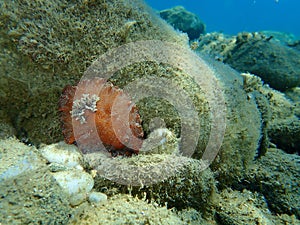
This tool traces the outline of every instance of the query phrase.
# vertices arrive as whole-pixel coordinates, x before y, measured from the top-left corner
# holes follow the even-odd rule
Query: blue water
[[[147,3],[155,9],[160,10],[172,7],[178,5],[182,5],[188,10],[198,15],[202,21],[206,24],[206,28],[207,32],[212,32],[214,31],[223,32],[227,34],[236,34],[242,31],[248,31],[250,32],[255,31],[270,30],[291,33],[300,38],[300,0],[171,0],[146,0]]]

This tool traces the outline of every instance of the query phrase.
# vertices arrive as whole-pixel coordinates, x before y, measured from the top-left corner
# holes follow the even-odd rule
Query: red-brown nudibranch
[[[62,130],[64,137],[66,143],[71,144],[78,143],[85,148],[92,148],[96,146],[100,138],[103,145],[110,151],[112,155],[125,155],[130,156],[133,154],[137,154],[142,144],[142,139],[144,135],[141,123],[141,119],[136,106],[125,92],[119,88],[114,86],[102,78],[93,78],[80,81],[77,86],[66,86],[63,90],[59,103],[60,118],[62,122]],[[84,150],[89,152],[89,149]]]

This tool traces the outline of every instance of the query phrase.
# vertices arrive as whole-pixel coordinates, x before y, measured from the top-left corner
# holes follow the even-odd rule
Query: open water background
[[[202,21],[206,24],[206,31],[211,32],[215,31],[222,32],[226,34],[236,34],[242,31],[249,31],[247,32],[267,30],[277,31],[294,34],[298,38],[300,38],[300,0],[146,0],[147,3],[155,9],[160,10],[173,7],[173,6],[182,5],[188,10],[198,15]]]

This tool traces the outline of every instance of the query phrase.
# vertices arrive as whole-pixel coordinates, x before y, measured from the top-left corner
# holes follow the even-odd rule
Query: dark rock
[[[243,72],[247,71],[252,73],[261,77],[265,83],[278,90],[283,91],[298,86],[300,83],[300,69],[299,65],[300,57],[300,53],[293,49],[279,43],[275,43],[271,41],[272,36],[266,37],[258,34],[240,33],[236,39],[236,44],[231,52],[231,56],[227,58],[224,62],[227,63],[236,69]]]
[[[177,6],[170,9],[163,10],[159,12],[160,16],[170,24],[176,29],[177,29],[188,34],[188,35],[191,40],[194,39],[199,38],[200,34],[204,34],[205,32],[205,24],[200,20],[198,16],[186,10],[183,6]]]
[[[270,128],[269,134],[272,142],[275,143],[278,148],[283,149],[288,153],[293,153],[297,152],[300,156],[300,123],[299,119],[296,119],[292,118],[276,123],[274,123]]]
[[[245,180],[235,186],[236,189],[241,190],[245,189],[262,193],[265,197],[268,204],[268,208],[274,213],[281,214],[295,215],[299,220],[300,216],[300,196],[299,181],[300,169],[299,167],[300,157],[295,154],[288,154],[278,149],[269,149],[265,156],[256,161],[256,165],[246,176]]]
[[[300,53],[296,47],[297,43],[295,41],[295,46],[291,47],[286,43],[272,35],[268,36],[258,32],[252,33],[243,32],[238,34],[237,36],[228,37],[222,34],[217,33],[213,33],[201,36],[198,42],[198,46],[197,51],[203,52],[210,55],[216,59],[230,65],[233,68],[241,72],[249,72],[262,78],[262,80],[276,90],[283,91],[296,87],[300,85],[300,69],[299,65],[300,59]]]

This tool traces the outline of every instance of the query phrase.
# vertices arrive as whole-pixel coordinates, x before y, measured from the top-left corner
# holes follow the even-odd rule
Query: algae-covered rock
[[[68,222],[69,218],[73,211],[69,204],[68,200],[57,183],[55,181],[46,169],[39,168],[38,170],[33,170],[30,172],[5,181],[1,181],[0,188],[0,194],[2,197],[0,203],[1,213],[0,222],[3,224],[27,224],[31,223],[33,224],[50,223],[65,224]]]
[[[254,99],[249,96],[243,88],[243,79],[237,72],[229,67],[203,56],[199,55],[184,47],[165,42],[150,41],[152,42],[135,42],[134,47],[130,45],[131,55],[127,56],[127,60],[135,62],[130,66],[121,66],[123,56],[118,49],[107,55],[114,55],[115,60],[107,60],[107,56],[95,61],[87,71],[86,76],[91,77],[104,73],[107,69],[116,66],[114,62],[117,61],[122,70],[110,78],[112,82],[128,91],[139,108],[146,137],[151,133],[151,120],[158,118],[164,123],[158,126],[165,126],[181,140],[179,144],[181,153],[186,156],[192,156],[197,159],[205,158],[212,163],[212,167],[224,184],[232,182],[243,173],[255,157],[261,135],[261,114]],[[139,60],[144,58],[148,61],[138,64]],[[143,51],[133,51],[137,49],[143,49]],[[125,53],[130,50],[123,50]]]
[[[217,220],[222,224],[228,225],[230,224],[234,225],[243,224],[253,224],[257,223],[262,224],[275,224],[269,217],[271,217],[271,213],[268,211],[266,202],[264,200],[263,196],[256,194],[251,193],[250,191],[244,190],[242,192],[230,190],[231,189],[227,189],[222,191],[217,199],[216,216]]]
[[[160,207],[154,204],[148,203],[146,201],[138,199],[128,195],[116,195],[103,204],[93,205],[84,205],[78,208],[75,217],[71,220],[69,224],[93,225],[100,224],[162,224],[186,224],[186,221],[182,221],[180,217],[173,212],[169,210],[165,207]]]
[[[0,141],[0,157],[1,161],[0,168],[0,182],[7,180],[14,179],[14,177],[22,176],[22,174],[27,173],[31,171],[37,170],[37,169],[45,164],[45,160],[39,155],[35,147],[29,147],[22,143],[18,140],[14,138],[9,138]]]
[[[288,46],[289,46],[298,51],[300,51],[300,40],[297,40],[293,42],[288,44]]]
[[[259,76],[272,87],[278,90],[284,91],[290,88],[298,86],[300,83],[300,67],[299,69],[300,52],[293,50],[293,49],[277,43],[273,43],[268,37],[264,37],[260,35],[246,34],[241,34],[237,35],[235,48],[231,51],[231,56],[227,58],[224,62],[227,63],[237,70],[246,72],[247,71]]]
[[[244,87],[247,91],[254,92],[257,100],[257,95],[264,99],[261,103],[257,103],[262,113],[263,125],[265,125],[265,131],[267,138],[279,148],[289,153],[300,152],[300,131],[299,108],[299,104],[297,104],[297,100],[296,95],[297,92],[295,88],[295,94],[290,95],[295,101],[288,99],[286,95],[269,87],[268,85],[264,85],[259,77],[246,73],[241,74],[244,78]]]
[[[0,139],[4,139],[10,137],[12,137],[16,135],[16,131],[13,125],[12,125],[10,117],[7,114],[4,110],[0,110]]]
[[[262,120],[264,115],[257,102],[253,93],[248,93],[244,90],[242,77],[234,70],[230,67],[216,61],[209,60],[207,59],[214,72],[222,84],[222,88],[225,94],[226,107],[226,132],[219,152],[211,167],[216,173],[221,186],[234,182],[238,177],[242,177],[244,173],[253,162],[254,157],[259,154],[258,150],[262,144],[261,140],[263,137],[263,125]]]
[[[130,193],[142,197],[146,194],[146,198],[162,205],[166,205],[169,207],[175,207],[178,209],[183,209],[188,207],[192,207],[196,209],[201,209],[203,212],[209,210],[211,199],[216,190],[214,176],[210,169],[204,170],[205,164],[199,160],[189,158],[172,154],[163,154],[143,155],[135,156],[131,158],[121,158],[109,159],[98,153],[88,156],[92,166],[96,165],[97,175],[95,178],[95,189],[99,191],[107,190],[108,195],[113,188],[118,188],[118,192],[128,193],[128,185],[132,186]]]
[[[27,146],[14,139],[0,140],[0,157],[1,161],[0,166],[0,195],[1,197],[0,206],[1,211],[0,222],[2,224],[66,224],[73,211],[69,204],[67,197],[51,175],[45,162],[37,152],[35,148]]]
[[[300,169],[299,167],[300,157],[294,154],[288,154],[278,149],[269,149],[266,155],[260,159],[257,160],[255,165],[249,172],[241,183],[235,187],[239,190],[245,188],[262,193],[267,200],[269,209],[276,214],[282,214],[295,215],[298,220],[300,219],[300,196],[299,181]]]
[[[288,153],[296,153],[300,154],[300,121],[298,117],[292,117],[284,120],[278,121],[271,124],[269,134],[271,141],[275,143],[277,147],[284,150]]]
[[[291,89],[285,92],[286,96],[294,102],[299,104],[300,100],[300,87],[296,87],[296,88]]]
[[[291,46],[289,45],[295,42],[296,40],[297,42],[297,37],[292,33],[287,33],[278,31],[270,30],[263,30],[265,31],[260,31],[260,33],[268,37],[273,37],[271,38],[275,40],[285,45]]]
[[[297,88],[290,89],[289,91],[285,92],[286,97],[291,100],[295,103],[295,107],[294,112],[296,116],[300,117],[300,87],[295,87]]]
[[[230,189],[226,189],[221,192],[216,201],[216,208],[215,217],[217,222],[221,224],[227,225],[250,224],[288,224],[297,224],[299,221],[295,217],[284,214],[279,215],[275,216],[269,211],[266,199],[265,200],[264,196],[258,193],[253,193],[248,190],[238,191],[234,191]]]
[[[186,38],[180,37],[168,25],[161,21],[140,1],[119,1],[115,0],[105,1],[100,0],[82,1],[60,1],[56,0],[50,1],[12,1],[0,0],[0,7],[0,68],[1,80],[0,84],[1,108],[5,110],[15,127],[19,138],[28,138],[30,142],[35,144],[56,142],[62,139],[57,112],[57,103],[63,87],[67,84],[74,84],[78,82],[86,68],[98,57],[109,49],[131,41],[146,39],[158,39],[181,43],[186,42]]]
[[[136,85],[134,96],[142,118],[145,135],[149,135],[151,122],[155,117],[163,120],[167,128],[186,144],[197,145],[194,157],[200,159],[205,151],[207,145],[214,149],[209,157],[213,159],[222,143],[220,151],[213,166],[213,170],[218,172],[220,178],[226,183],[232,181],[231,177],[241,176],[246,167],[254,158],[260,137],[261,127],[260,114],[254,101],[248,98],[242,87],[242,80],[234,70],[192,53],[186,45],[187,39],[167,25],[139,1],[83,1],[75,2],[54,0],[51,4],[47,1],[2,2],[0,14],[2,20],[1,27],[1,67],[4,78],[0,84],[3,95],[2,107],[11,118],[19,138],[24,137],[35,144],[55,142],[62,139],[57,109],[57,102],[64,84],[74,84],[83,75],[90,74],[92,70],[89,66],[99,55],[108,73],[112,72],[108,68],[117,68],[110,81],[124,89]],[[114,49],[123,49],[122,46],[134,46],[131,52],[124,51],[114,55]],[[128,65],[125,61],[137,53],[139,60]],[[150,47],[136,41],[155,39]],[[218,127],[226,128],[225,133],[216,131]],[[152,58],[145,57],[147,51],[153,53]],[[176,108],[176,103],[184,106],[183,110]],[[162,80],[170,82],[171,86],[165,86]],[[152,96],[140,97],[148,91]],[[192,105],[195,110],[185,110]],[[189,151],[185,147],[181,147],[182,151]],[[143,82],[143,79],[148,79],[152,82]],[[125,62],[125,67],[117,67]],[[29,7],[22,7],[25,3]],[[190,131],[196,135],[189,135]],[[231,176],[222,176],[226,173]]]
[[[172,8],[163,10],[159,12],[159,15],[171,25],[176,29],[177,29],[188,34],[189,38],[192,40],[198,38],[199,38],[200,35],[205,33],[205,24],[201,21],[197,15],[186,10],[183,6],[177,6]]]
[[[248,33],[244,32],[232,37],[227,37],[222,34],[215,33],[200,37],[198,46],[199,46],[198,50],[206,52],[221,60],[240,72],[249,72],[262,78],[264,82],[268,84],[273,88],[282,91],[299,86],[300,82],[300,71],[299,66],[300,55],[299,51],[289,47],[277,40],[273,40],[273,36],[266,36],[260,33]]]
[[[281,116],[279,121],[274,118],[274,123],[271,128],[271,135],[276,144],[279,148],[284,150],[289,153],[293,153],[298,152],[299,156],[300,154],[300,96],[300,86],[295,88],[291,89],[285,93],[284,98],[281,94],[281,98],[278,98],[278,103],[274,101],[274,105],[280,105],[283,112],[287,112],[290,111],[290,115],[289,113]]]

